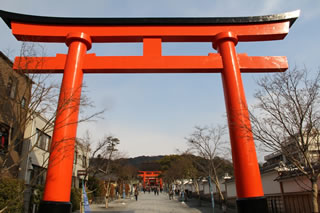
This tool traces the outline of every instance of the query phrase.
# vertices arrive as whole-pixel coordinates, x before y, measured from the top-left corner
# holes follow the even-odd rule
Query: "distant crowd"
[[[153,192],[155,196],[156,195],[159,195],[159,192],[162,193],[163,189],[158,186],[153,186],[149,187],[143,188],[143,192],[146,193],[146,192],[150,193]]]

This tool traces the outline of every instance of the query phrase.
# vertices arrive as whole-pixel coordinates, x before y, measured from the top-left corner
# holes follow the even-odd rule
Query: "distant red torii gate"
[[[143,178],[143,188],[146,189],[146,184],[150,185],[150,179],[155,179],[157,185],[158,183],[160,187],[161,190],[163,186],[163,182],[161,177],[159,177],[161,173],[161,171],[139,171],[140,175],[139,173],[138,176]]]
[[[36,73],[64,73],[60,93],[57,115],[53,134],[52,147],[47,174],[45,189],[39,212],[71,212],[70,195],[74,145],[76,134],[83,73],[221,73],[222,77],[228,120],[238,201],[237,199],[238,212],[267,212],[267,203],[264,196],[251,128],[243,86],[240,72],[278,72],[285,71],[288,67],[286,57],[254,57],[236,53],[235,47],[238,42],[276,40],[283,39],[289,31],[290,27],[299,16],[299,11],[267,16],[219,18],[66,18],[33,16],[0,11],[0,16],[12,30],[13,35],[19,40],[23,41],[44,42],[55,42],[66,43],[69,48],[68,54],[58,54],[54,57],[28,58],[16,58],[14,62],[14,69],[24,69]],[[205,56],[161,56],[161,42],[211,42],[218,53]],[[143,56],[97,56],[85,52],[91,48],[92,43],[102,43],[104,42],[143,42]],[[68,109],[61,111],[62,105]],[[71,99],[74,101],[64,102]]]

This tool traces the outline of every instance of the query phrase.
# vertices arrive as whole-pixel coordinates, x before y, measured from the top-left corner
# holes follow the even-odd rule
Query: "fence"
[[[268,212],[271,213],[311,213],[312,211],[312,196],[310,192],[301,192],[297,193],[288,193],[282,194],[284,195],[278,194],[266,195],[267,200],[268,204]],[[227,200],[227,206],[230,208],[236,208],[236,197],[228,197]],[[219,199],[216,193],[215,198],[215,202],[219,203]],[[318,196],[318,205],[320,205],[320,193]],[[208,198],[205,194],[203,198]]]

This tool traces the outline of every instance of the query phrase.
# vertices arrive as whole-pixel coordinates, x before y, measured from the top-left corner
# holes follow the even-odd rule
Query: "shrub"
[[[31,212],[33,207],[33,205],[35,205],[36,211],[37,213],[38,211],[38,207],[39,209],[40,202],[42,199],[44,190],[44,186],[42,185],[36,185],[32,187],[32,191],[30,204],[29,208],[30,208],[29,212]]]
[[[0,181],[0,210],[4,208],[6,208],[7,209],[3,212],[10,213],[19,213],[23,212],[23,198],[24,184],[21,180],[6,178],[1,178]]]
[[[79,210],[80,208],[81,196],[82,192],[81,189],[73,188],[71,190],[70,202],[72,203],[72,211]]]
[[[89,194],[93,196],[93,197],[97,197],[104,196],[105,195],[104,191],[104,187],[103,182],[98,179],[95,177],[89,176],[88,180],[87,185],[89,191],[92,191],[92,193],[88,193],[88,197],[89,195]],[[91,199],[93,198],[91,197],[90,197]]]

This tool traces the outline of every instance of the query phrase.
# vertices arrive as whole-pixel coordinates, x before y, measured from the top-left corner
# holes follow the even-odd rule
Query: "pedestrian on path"
[[[157,189],[158,188],[154,187],[153,188],[154,195],[158,194],[157,193]]]
[[[169,193],[169,200],[173,199],[173,192],[172,188],[170,188]]]
[[[134,193],[136,201],[138,200],[139,191],[137,186],[135,189],[135,192]]]

